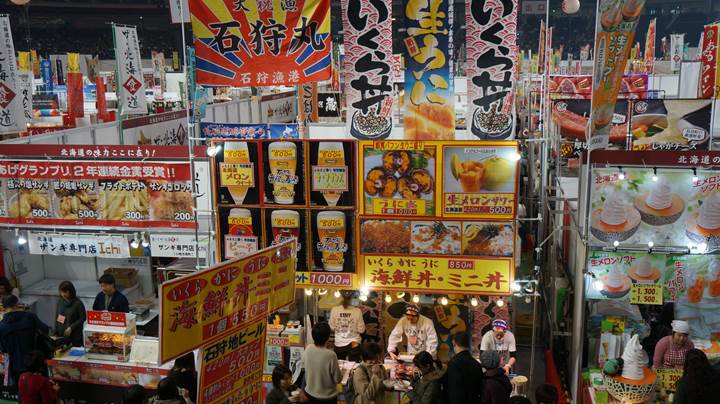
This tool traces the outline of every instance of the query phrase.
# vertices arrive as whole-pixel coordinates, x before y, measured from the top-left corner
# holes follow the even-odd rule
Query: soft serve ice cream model
[[[635,334],[626,345],[622,355],[623,364],[621,375],[607,376],[605,380],[608,391],[613,397],[623,403],[645,403],[654,391],[657,378],[655,373],[647,367],[648,361],[647,355],[639,341],[639,335]]]
[[[709,247],[716,247],[720,246],[720,192],[716,192],[702,201],[699,209],[688,217],[686,236],[697,243],[706,243]]]
[[[658,280],[661,275],[660,270],[653,266],[651,255],[649,254],[636,259],[633,265],[628,272],[628,276],[634,281],[640,283],[652,283]]]
[[[638,195],[634,201],[634,206],[640,214],[643,222],[653,226],[658,226],[670,224],[676,222],[682,215],[685,209],[685,203],[679,195],[673,192],[668,181],[665,176],[660,176],[649,191]]]
[[[619,268],[615,267],[610,270],[608,274],[603,277],[604,289],[600,292],[607,297],[615,299],[625,296],[629,291],[631,286],[631,282],[627,275],[625,275]]]
[[[620,192],[614,191],[608,195],[601,208],[596,209],[592,212],[591,225],[591,233],[598,239],[604,242],[622,241],[626,240],[636,233],[641,221],[641,216],[638,210],[624,201]]]

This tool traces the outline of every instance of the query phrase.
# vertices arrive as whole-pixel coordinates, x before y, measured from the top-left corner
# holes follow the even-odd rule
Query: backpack
[[[343,395],[345,399],[345,404],[354,404],[358,394],[355,390],[354,381],[354,372],[359,368],[363,370],[363,371],[369,380],[370,376],[367,369],[361,364],[360,364],[351,371],[349,375],[346,383],[343,387]]]

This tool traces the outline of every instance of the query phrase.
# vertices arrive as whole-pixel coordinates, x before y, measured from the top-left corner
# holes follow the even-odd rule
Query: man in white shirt
[[[336,354],[339,359],[360,362],[360,352],[361,334],[365,332],[365,324],[363,318],[362,312],[359,308],[351,306],[351,301],[354,295],[353,291],[345,290],[341,291],[342,299],[341,305],[332,308],[330,315],[329,324],[335,335],[334,345]]]
[[[507,375],[516,363],[516,343],[514,335],[508,329],[508,323],[504,320],[494,320],[492,324],[492,330],[485,333],[481,341],[480,348],[481,353],[485,351],[497,351],[500,356],[500,364]]]
[[[388,352],[393,359],[397,359],[399,354],[398,346],[401,342],[404,334],[407,338],[407,353],[413,355],[422,351],[426,351],[435,357],[438,344],[437,334],[434,327],[433,321],[427,317],[420,315],[419,307],[414,305],[407,305],[405,312],[405,316],[399,320],[389,337],[388,342]]]

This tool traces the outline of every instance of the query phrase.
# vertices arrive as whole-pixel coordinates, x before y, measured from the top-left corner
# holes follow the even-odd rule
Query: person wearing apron
[[[686,355],[689,350],[694,348],[694,344],[689,338],[689,325],[686,321],[678,320],[673,320],[671,324],[672,328],[672,335],[667,336],[660,339],[655,348],[653,359],[653,369],[669,368],[683,369]]]

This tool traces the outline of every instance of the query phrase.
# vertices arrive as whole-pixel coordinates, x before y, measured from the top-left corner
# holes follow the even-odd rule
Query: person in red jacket
[[[49,378],[42,374],[43,370],[47,367],[42,353],[38,351],[32,351],[25,356],[26,371],[20,375],[18,386],[20,401],[24,404],[55,404],[58,399],[59,386]]]

